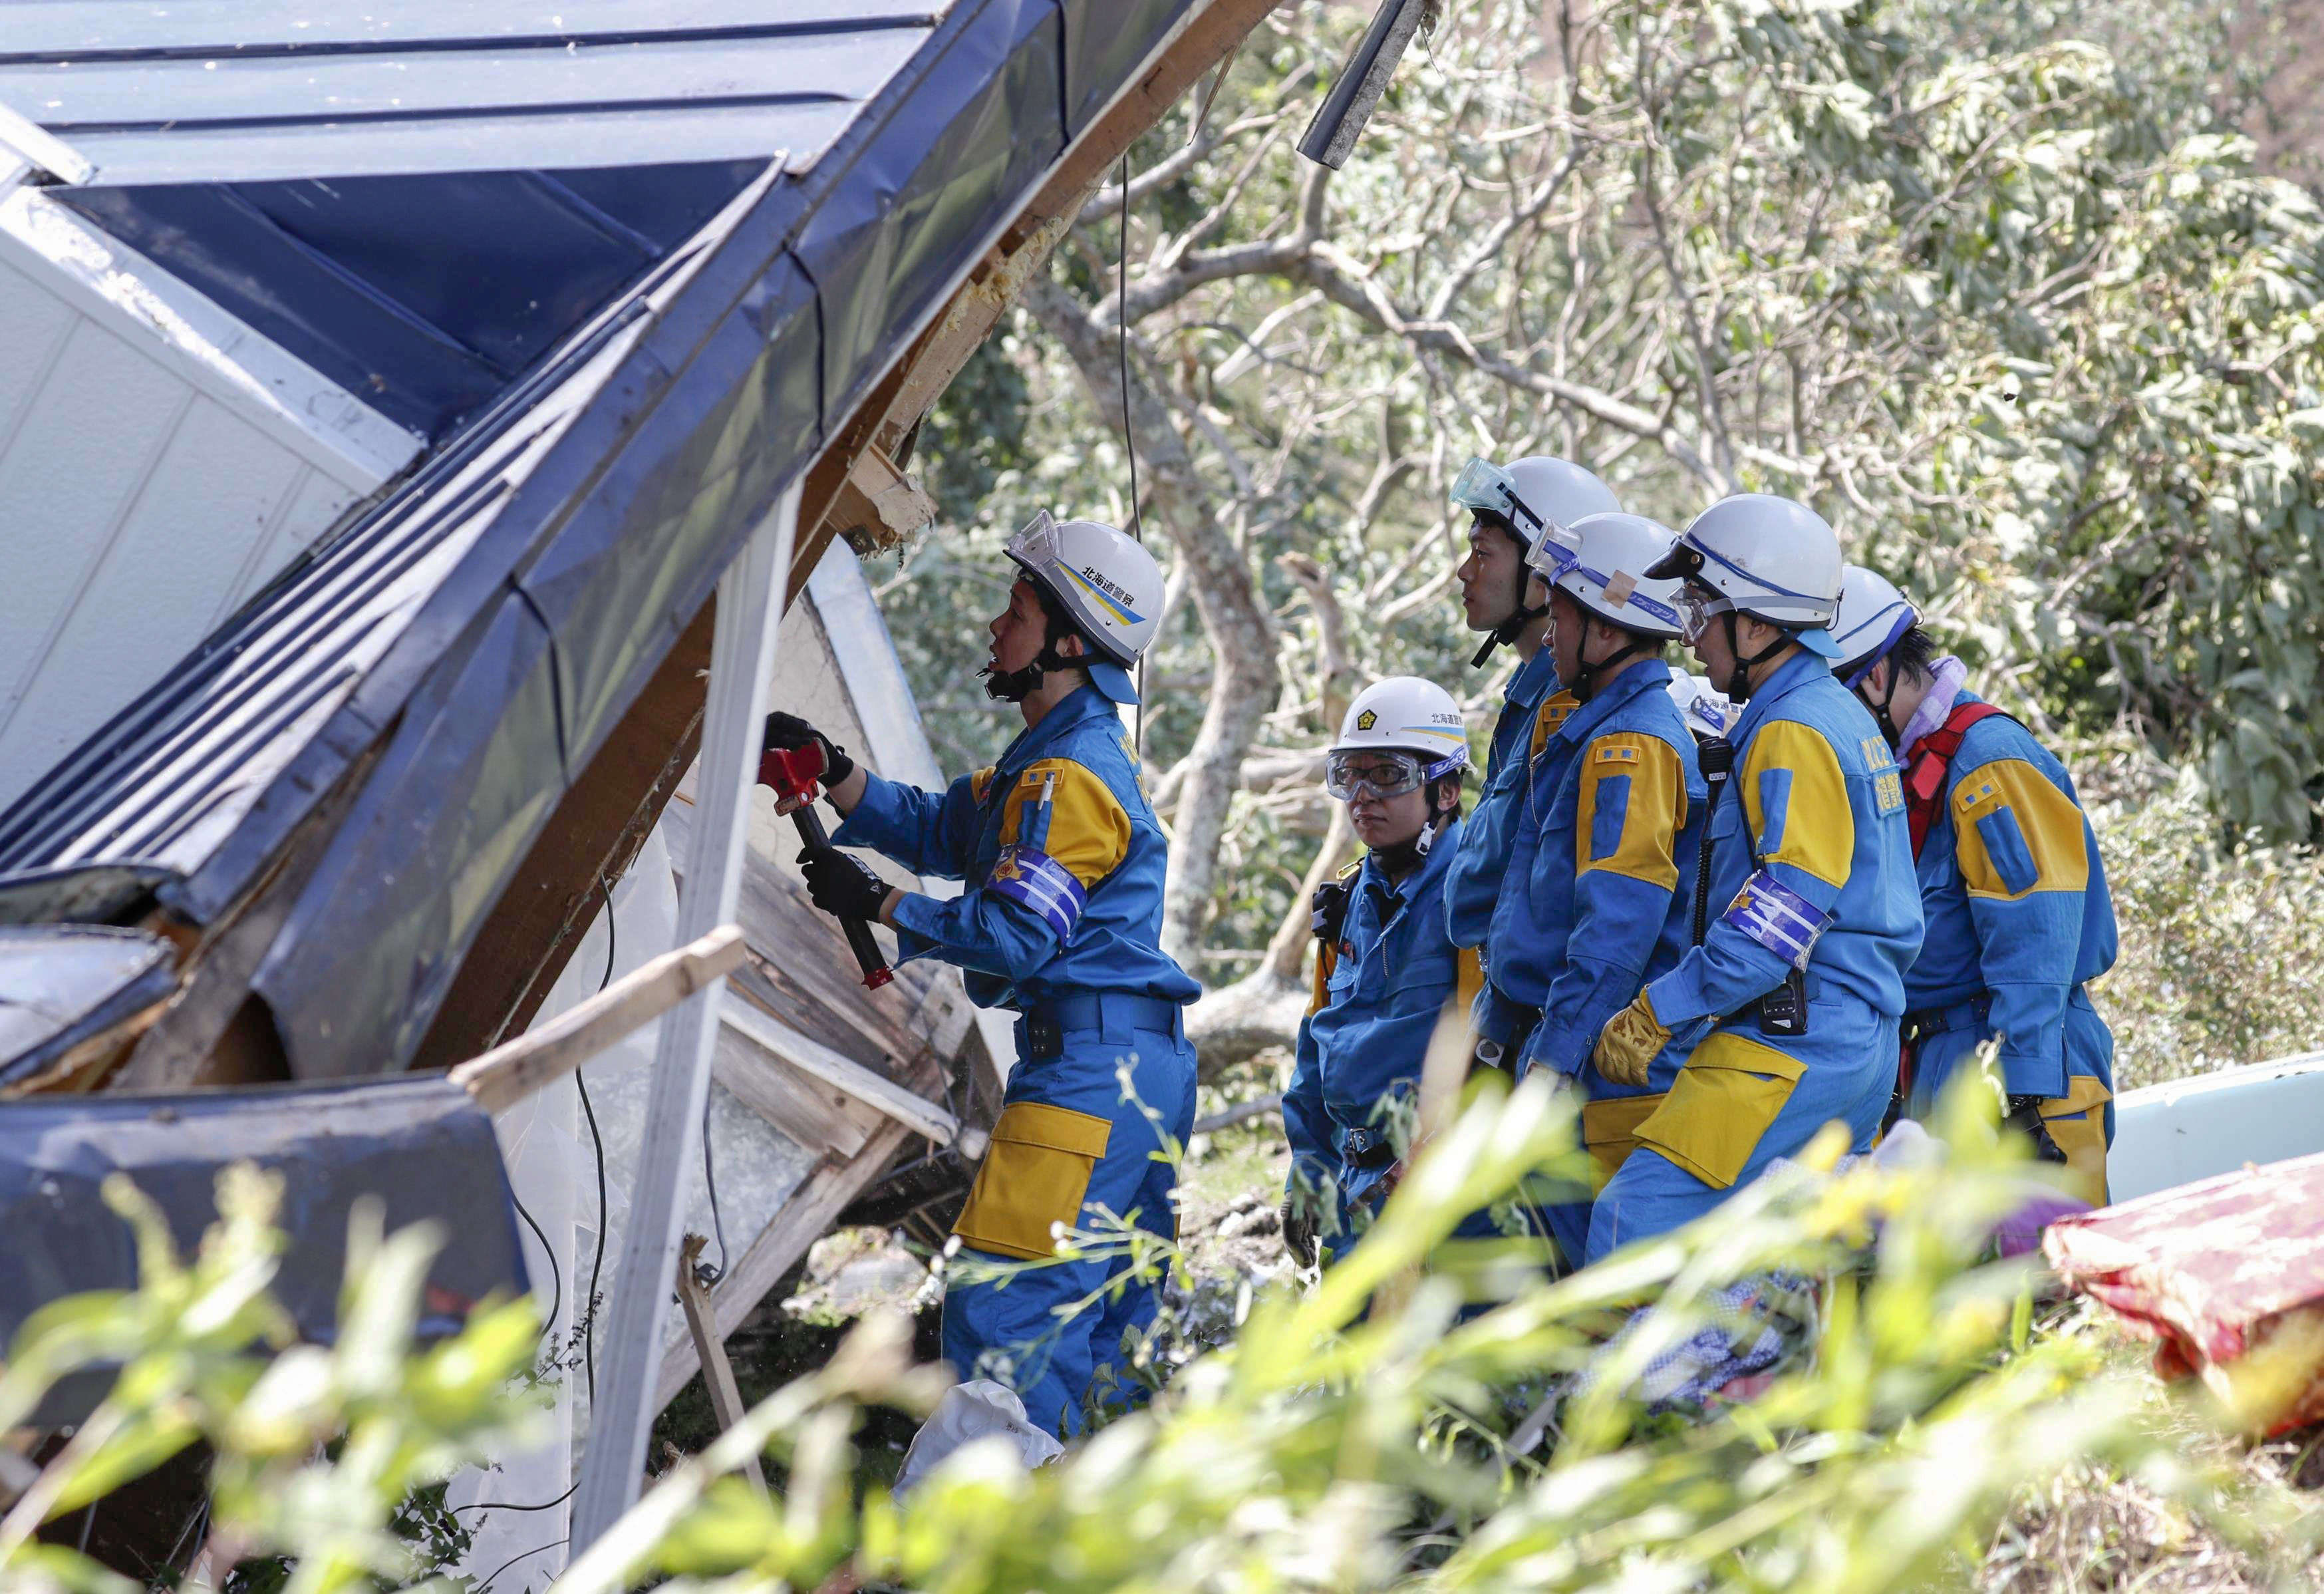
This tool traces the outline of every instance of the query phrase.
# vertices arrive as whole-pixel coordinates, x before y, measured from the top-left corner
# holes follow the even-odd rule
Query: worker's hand
[[[1634,1088],[1648,1085],[1651,1063],[1671,1039],[1672,1033],[1657,1020],[1647,995],[1643,989],[1634,1002],[1609,1020],[1594,1045],[1591,1062],[1608,1081]]]
[[[837,918],[873,922],[879,920],[891,887],[865,864],[838,848],[803,848],[798,857],[814,906]]]
[[[1317,1224],[1313,1213],[1304,1209],[1295,1195],[1286,1194],[1280,1211],[1280,1220],[1284,1246],[1287,1255],[1302,1267],[1314,1266],[1317,1256]]]
[[[794,750],[812,743],[819,746],[825,761],[820,781],[825,788],[836,787],[852,774],[856,766],[846,752],[807,720],[787,712],[776,711],[767,715],[762,730],[762,750]]]
[[[2033,1142],[2037,1160],[2064,1164],[2070,1160],[2050,1133],[2041,1111],[2047,1099],[2037,1095],[2014,1095],[2007,1098],[2007,1110],[2002,1126],[2026,1135]]]

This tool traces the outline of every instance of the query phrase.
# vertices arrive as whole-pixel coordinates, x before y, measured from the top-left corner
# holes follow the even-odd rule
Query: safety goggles
[[[1392,750],[1358,749],[1327,755],[1325,789],[1334,800],[1350,801],[1363,797],[1387,799],[1401,795],[1465,765],[1465,753],[1457,752],[1441,760],[1427,762],[1414,755]]]
[[[1529,550],[1542,541],[1549,523],[1519,496],[1515,478],[1503,468],[1481,458],[1471,458],[1453,484],[1449,496],[1452,501],[1476,512],[1495,515],[1508,524]]]
[[[1581,559],[1579,533],[1553,524],[1527,556],[1528,568],[1553,588],[1567,576],[1575,574],[1596,587],[1616,607],[1627,607],[1664,626],[1677,627],[1682,623],[1676,608],[1636,590],[1637,579],[1625,572],[1603,573]]]
[[[1010,539],[1004,551],[1010,557],[1030,569],[1046,571],[1061,562],[1057,524],[1047,509],[1036,512],[1035,516]]]
[[[1699,641],[1707,631],[1712,616],[1735,610],[1732,599],[1690,584],[1683,588],[1674,603],[1682,642],[1690,644]]]

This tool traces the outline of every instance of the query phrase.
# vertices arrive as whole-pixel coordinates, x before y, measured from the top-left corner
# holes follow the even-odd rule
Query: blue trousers
[[[2077,987],[2067,1001],[2061,1026],[2065,1086],[2042,1111],[2049,1135],[2067,1156],[2076,1192],[2098,1207],[2107,1203],[2107,1159],[2116,1127],[2112,1089],[2113,1035],[2084,990]],[[1956,1009],[1965,1021],[1922,1038],[1916,1049],[1907,1116],[1927,1118],[1954,1078],[1975,1064],[1978,1046],[1995,1037],[1989,1027]],[[2047,1085],[2024,1093],[2050,1095]],[[2012,1091],[2034,1081],[2011,1081]]]
[[[1182,1149],[1193,1127],[1196,1058],[1179,1024],[1167,1031],[1111,1024],[1065,1032],[1059,1056],[1027,1058],[1019,1024],[1019,1061],[1010,1077],[993,1140],[955,1230],[964,1256],[1010,1268],[1004,1276],[948,1284],[943,1307],[943,1352],[962,1378],[991,1377],[1017,1392],[1034,1423],[1061,1439],[1084,1430],[1087,1403],[1127,1407],[1143,1399],[1125,1377],[1120,1360],[1125,1338],[1145,1331],[1159,1309],[1159,1279],[1132,1279],[1125,1255],[1061,1260],[1050,1257],[1056,1225],[1103,1235],[1120,1220],[1167,1239],[1176,1237],[1176,1167],[1164,1154],[1163,1131]],[[1132,1096],[1125,1094],[1117,1070],[1129,1061]]]
[[[1766,1038],[1751,1019],[1717,1026],[1690,1055],[1661,1107],[1636,1131],[1638,1144],[1597,1198],[1589,1228],[1586,1256],[1592,1264],[1623,1245],[1674,1229],[1710,1211],[1779,1157],[1797,1157],[1828,1122],[1846,1125],[1852,1151],[1868,1151],[1894,1090],[1899,1022],[1853,1000],[1818,997],[1810,1001],[1809,1034],[1796,1038]]]

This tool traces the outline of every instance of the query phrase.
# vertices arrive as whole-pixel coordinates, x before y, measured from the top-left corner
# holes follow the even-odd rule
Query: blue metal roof
[[[1043,181],[1068,143],[1147,60],[1194,0],[961,0],[808,171],[768,172],[635,289],[619,297],[360,524],[226,626],[181,667],[0,815],[0,921],[127,914],[153,894],[195,922],[210,922],[269,869],[295,829],[369,749],[378,748],[256,978],[298,1072],[311,1077],[392,1069],[412,1054],[489,910],[551,811],[704,602],[742,540]]]

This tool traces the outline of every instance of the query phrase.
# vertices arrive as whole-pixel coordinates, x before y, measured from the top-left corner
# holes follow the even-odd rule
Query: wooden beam
[[[949,1145],[964,1135],[964,1127],[948,1109],[903,1089],[885,1078],[749,1006],[735,1003],[722,1005],[719,1020],[782,1061],[863,1103],[937,1145]]]
[[[877,443],[868,446],[853,464],[829,514],[830,521],[860,556],[899,544],[935,519],[938,512],[936,503],[915,478],[906,474]]]
[[[603,1535],[637,1499],[650,1423],[658,1408],[650,1403],[681,1226],[680,1182],[698,1155],[710,1082],[720,981],[674,1009],[661,1024],[618,1270],[604,1321],[606,1358],[574,1497],[570,1543],[579,1552]],[[697,937],[733,918],[742,873],[748,808],[779,619],[779,592],[797,527],[799,493],[796,485],[778,501],[722,578],[697,790],[699,798],[678,913],[679,935]]]
[[[708,1294],[695,1269],[707,1241],[701,1234],[687,1234],[682,1245],[677,1275],[677,1289],[696,1357],[702,1369],[718,1432],[722,1434],[741,1420],[746,1410],[715,1322]],[[745,1460],[744,1469],[752,1482],[762,1491],[768,1487],[759,1457],[754,1454]]]
[[[741,965],[745,949],[740,928],[729,923],[684,947],[661,954],[544,1025],[449,1070],[450,1080],[465,1089],[484,1111],[497,1113],[580,1068],[585,1062]]]

